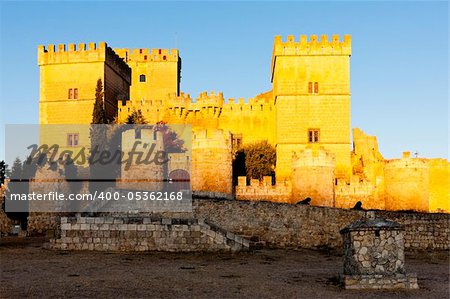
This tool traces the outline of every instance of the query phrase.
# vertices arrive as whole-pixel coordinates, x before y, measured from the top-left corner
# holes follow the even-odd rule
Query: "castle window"
[[[166,60],[166,56],[164,54],[163,59],[164,60]]]
[[[143,74],[142,73],[139,77],[139,82],[145,82],[146,80],[146,76]]]
[[[242,142],[242,134],[233,134],[231,135],[232,143],[232,150],[235,151],[239,150],[241,148]]]
[[[319,141],[320,134],[320,130],[318,129],[311,129],[309,130],[308,131],[308,139],[309,143],[318,143]]]
[[[139,53],[142,54],[142,49],[139,49]]]
[[[78,146],[78,143],[79,137],[78,133],[71,133],[67,134],[67,146],[71,147]]]
[[[318,82],[309,82],[308,85],[308,93],[312,94],[316,94],[320,91],[319,90]]]
[[[147,60],[147,55],[144,55],[144,60]]]
[[[74,97],[72,98],[77,99],[78,99],[78,88],[74,88]]]
[[[68,99],[73,99],[73,89],[69,89],[68,92]]]

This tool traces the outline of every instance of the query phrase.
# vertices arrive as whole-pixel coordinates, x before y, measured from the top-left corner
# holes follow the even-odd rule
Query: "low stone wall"
[[[137,217],[87,217],[73,218],[61,217],[61,225],[60,238],[52,240],[49,247],[54,249],[73,250],[118,251],[175,251],[179,252],[202,251],[231,251],[248,250],[250,246],[250,241],[232,233],[227,232],[219,227],[197,219],[180,219]]]
[[[199,218],[207,219],[228,231],[241,235],[252,236],[258,236],[260,240],[265,242],[267,246],[277,248],[305,248],[328,247],[342,249],[342,239],[338,231],[348,224],[364,216],[364,212],[360,211],[331,208],[253,201],[194,199],[193,204],[193,214],[177,213],[166,217]],[[429,250],[448,250],[450,233],[450,214],[415,213],[376,211],[376,215],[399,223],[404,225],[405,233],[404,237],[406,249]],[[58,229],[59,218],[54,214],[42,215],[30,220],[29,233],[34,234],[43,233],[48,230]],[[3,229],[9,230],[7,223],[8,219],[0,212],[3,233]]]
[[[450,214],[436,213],[424,213],[402,212],[376,211],[376,215],[399,223],[403,225],[405,230],[404,237],[405,248],[423,250],[434,249],[449,250],[450,230]]]
[[[28,217],[28,232],[31,232],[31,234],[40,235],[47,233],[50,231],[58,231],[60,224],[60,219],[62,214],[55,213],[31,212]]]
[[[364,211],[349,210],[334,208],[308,206],[277,203],[249,201],[229,201],[195,200],[193,209],[195,216],[208,219],[227,230],[243,235],[250,235],[257,236],[270,247],[279,248],[307,248],[328,247],[342,249],[342,239],[339,233],[340,229],[352,222],[363,217],[365,213]],[[450,233],[450,214],[415,213],[379,211],[375,211],[375,216],[388,219],[404,225],[405,233],[404,237],[406,249],[428,250],[429,249],[448,250]]]
[[[265,242],[267,246],[275,248],[312,248],[323,247],[342,248],[342,239],[338,231],[348,224],[364,216],[364,212],[359,211],[286,204],[256,201],[229,201],[195,200],[193,208],[195,217],[205,218],[227,230],[241,235],[258,236],[260,240]]]

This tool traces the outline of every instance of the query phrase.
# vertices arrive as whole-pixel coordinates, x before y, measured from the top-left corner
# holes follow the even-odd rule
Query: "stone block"
[[[99,224],[103,224],[104,222],[104,218],[102,217],[95,217],[94,219],[94,223]]]

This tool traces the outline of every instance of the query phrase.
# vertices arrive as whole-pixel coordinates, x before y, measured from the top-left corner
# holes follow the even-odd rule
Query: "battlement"
[[[305,35],[301,35],[299,41],[295,41],[294,35],[289,35],[286,41],[283,41],[281,36],[275,36],[274,43],[274,49],[273,56],[284,55],[351,55],[351,35],[344,35],[342,42],[339,35],[333,34],[331,40],[324,34],[319,37],[316,35],[311,35],[309,38]]]
[[[281,36],[275,36],[271,64],[271,80],[273,80],[275,65],[276,61],[276,57],[281,56],[351,56],[351,35],[344,35],[342,42],[339,35],[333,34],[331,40],[329,40],[328,35],[322,34],[320,38],[316,35],[311,35],[309,38],[305,35],[301,35],[299,40],[295,41],[294,35],[289,35],[285,41],[283,41]]]
[[[326,167],[335,168],[335,155],[327,150],[323,147],[318,145],[310,145],[303,149],[298,152],[294,152],[292,158],[292,168],[309,167]]]
[[[222,107],[224,103],[224,99],[222,91],[217,94],[216,93],[212,91],[208,94],[209,93],[205,91],[205,92],[200,93],[199,97],[196,100],[197,105],[207,107]]]
[[[126,62],[179,62],[179,53],[178,49],[156,49],[140,48],[134,49],[122,48],[114,49],[122,59]]]
[[[84,62],[104,62],[108,64],[117,71],[121,73],[131,83],[131,70],[125,62],[104,42],[97,43],[92,42],[87,44],[83,43],[79,43],[78,45],[72,43],[67,45],[63,44],[59,44],[57,47],[52,44],[46,46],[42,45],[38,45],[38,66],[56,64],[82,63]]]
[[[413,169],[411,168],[420,169],[428,169],[429,159],[417,158],[413,158],[407,153],[409,152],[405,152],[402,158],[398,159],[390,159],[385,161],[385,170],[402,169]]]

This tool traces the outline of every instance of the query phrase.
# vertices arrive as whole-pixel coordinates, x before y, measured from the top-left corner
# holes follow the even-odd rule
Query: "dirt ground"
[[[347,298],[449,298],[449,263],[448,252],[429,253],[425,252],[408,255],[406,263],[407,271],[418,273],[420,290],[386,291],[346,291],[339,287],[336,278],[342,267],[342,256],[333,252],[306,250],[262,250],[248,253],[228,254],[197,253],[192,254],[152,252],[146,253],[119,253],[51,251],[42,248],[44,238],[29,238],[5,237],[0,240],[0,258],[1,274],[0,297],[5,298],[34,297],[47,298],[65,297],[78,298],[96,297],[107,298],[113,297],[127,298]]]

